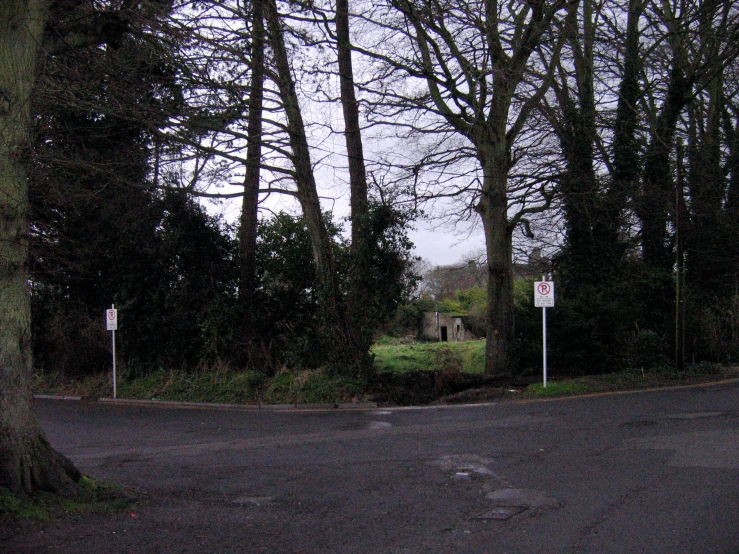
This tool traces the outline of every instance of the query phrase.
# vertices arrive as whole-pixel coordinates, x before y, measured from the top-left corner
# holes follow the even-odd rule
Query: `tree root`
[[[83,476],[70,460],[52,448],[41,431],[30,436],[20,437],[3,428],[0,432],[0,485],[16,494],[27,495],[42,491],[70,498],[77,498],[83,494],[83,488],[78,484]]]

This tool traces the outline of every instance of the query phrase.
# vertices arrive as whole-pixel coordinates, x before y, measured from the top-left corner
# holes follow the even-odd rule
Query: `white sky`
[[[459,263],[469,254],[477,253],[485,249],[484,236],[480,228],[464,231],[446,227],[440,227],[438,222],[418,221],[412,224],[413,229],[409,230],[409,237],[415,246],[414,254],[429,262],[433,265],[451,265]],[[210,213],[222,215],[226,221],[232,223],[238,220],[241,203],[241,199],[235,199],[218,202],[203,202]],[[268,209],[275,212],[283,211],[298,215],[300,211],[294,200],[286,196],[279,198],[275,195],[263,203],[262,217],[269,217]],[[348,206],[340,197],[332,200],[324,198],[322,205],[325,209],[332,209],[338,218],[348,214]]]
[[[478,230],[472,233],[463,233],[457,234],[453,230],[433,229],[427,224],[419,223],[414,231],[409,232],[409,236],[415,246],[415,254],[429,261],[434,265],[451,265],[459,263],[469,254],[476,253],[485,249],[484,237],[482,231]]]

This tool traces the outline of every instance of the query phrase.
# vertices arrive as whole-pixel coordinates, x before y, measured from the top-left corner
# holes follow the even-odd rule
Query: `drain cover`
[[[484,520],[493,520],[504,521],[526,510],[528,507],[516,506],[499,506],[474,517],[471,519]]]

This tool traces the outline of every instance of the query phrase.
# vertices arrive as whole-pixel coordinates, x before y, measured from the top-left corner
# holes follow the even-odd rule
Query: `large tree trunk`
[[[585,283],[599,285],[606,278],[615,274],[620,267],[624,250],[619,240],[619,225],[626,198],[620,198],[620,204],[611,205],[596,171],[595,147],[598,139],[596,119],[594,52],[595,54],[595,28],[593,4],[592,0],[586,0],[580,4],[574,3],[569,6],[566,34],[574,59],[573,65],[576,79],[576,89],[571,91],[566,78],[556,88],[561,115],[555,123],[555,129],[559,137],[566,168],[560,180],[560,194],[564,205],[567,234],[566,256],[563,261],[564,279],[569,287]],[[582,5],[582,17],[578,16]]]
[[[606,210],[609,215],[608,220],[613,234],[618,235],[622,226],[624,207],[628,198],[635,196],[641,171],[641,159],[637,129],[639,118],[637,106],[641,92],[639,79],[642,68],[639,21],[645,6],[645,0],[629,0],[629,7],[624,49],[623,72],[620,85],[614,130],[613,149],[613,165],[612,182],[607,194]]]
[[[725,210],[730,236],[739,236],[739,114],[739,110],[735,111],[732,118],[731,111],[727,110],[724,117],[724,127],[728,145],[729,155],[726,163],[729,174],[728,178]],[[739,241],[734,241],[727,244],[735,274],[734,280],[739,286]]]
[[[668,240],[668,216],[674,204],[674,181],[671,169],[670,160],[678,119],[687,102],[692,85],[683,72],[681,61],[675,57],[671,70],[670,81],[662,107],[656,121],[645,156],[644,176],[642,193],[636,204],[636,212],[642,224],[642,252],[645,263],[653,268],[667,273],[672,271],[673,259],[671,247]]]
[[[579,22],[579,3],[570,4],[567,18],[566,35],[575,59],[576,90],[571,92],[566,79],[555,87],[561,112],[561,120],[555,123],[555,129],[558,135],[567,168],[560,180],[560,192],[565,210],[567,231],[567,244],[569,275],[577,282],[598,271],[589,271],[591,266],[609,257],[610,252],[600,231],[602,198],[594,166],[594,147],[596,139],[596,119],[594,93],[594,71],[593,66],[594,36],[591,0],[583,1],[582,26]]]
[[[355,93],[349,29],[349,13],[348,0],[337,0],[336,11],[337,56],[339,71],[340,93],[345,125],[344,134],[347,148],[350,186],[350,197],[352,229],[350,281],[347,311],[348,332],[356,348],[354,363],[360,371],[367,372],[371,367],[371,361],[368,355],[376,322],[372,316],[369,280],[372,272],[371,263],[371,240],[368,189],[359,118],[359,107]]]
[[[708,298],[718,296],[730,297],[735,285],[732,279],[736,270],[731,255],[731,246],[727,244],[727,237],[734,237],[724,203],[727,191],[724,169],[722,164],[721,119],[723,111],[723,75],[718,73],[707,89],[708,102],[705,113],[701,113],[700,105],[696,103],[693,107],[690,128],[690,142],[689,146],[690,160],[689,191],[691,202],[690,234],[686,237],[688,254],[687,267],[688,281],[692,288]]]
[[[264,54],[265,46],[264,33],[263,6],[261,0],[252,0],[252,38],[251,83],[248,104],[247,154],[244,183],[244,192],[240,222],[240,236],[241,276],[239,288],[239,299],[243,313],[243,334],[247,344],[254,335],[255,320],[254,315],[254,294],[257,284],[256,254],[258,221],[258,209],[262,140],[262,118],[265,70]]]
[[[331,356],[335,363],[343,364],[352,349],[346,333],[342,302],[332,251],[332,244],[323,217],[316,185],[305,128],[288,58],[280,19],[275,0],[265,0],[265,18],[267,23],[268,35],[273,52],[278,89],[288,123],[287,127],[292,154],[297,194],[306,222],[311,242],[319,285],[319,292],[324,319],[327,327],[324,334],[333,341]]]
[[[496,375],[510,371],[510,349],[513,343],[514,331],[513,275],[512,266],[512,237],[513,229],[508,220],[507,186],[509,166],[507,151],[504,143],[490,149],[482,158],[484,180],[482,193],[477,209],[482,219],[485,236],[488,274],[487,289],[487,300],[488,304],[485,373],[489,375]]]
[[[27,285],[28,231],[28,188],[25,164],[30,142],[30,98],[35,81],[37,63],[49,5],[43,0],[3,0],[0,4],[0,486],[17,493],[31,493],[37,490],[45,490],[74,496],[80,489],[75,483],[81,475],[69,461],[50,447],[32,409],[31,383],[33,370],[31,345],[30,304]]]

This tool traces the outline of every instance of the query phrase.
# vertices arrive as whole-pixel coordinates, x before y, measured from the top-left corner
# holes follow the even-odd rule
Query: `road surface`
[[[138,491],[143,500],[134,510],[114,515],[69,516],[58,522],[0,533],[0,552],[142,552],[459,553],[739,553],[739,386],[736,382],[671,390],[465,407],[313,411],[219,410],[37,400],[37,411],[53,445],[90,476],[122,483]]]

